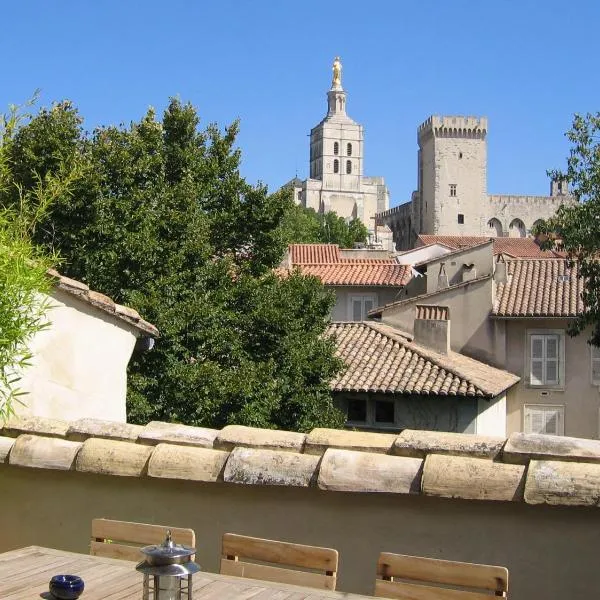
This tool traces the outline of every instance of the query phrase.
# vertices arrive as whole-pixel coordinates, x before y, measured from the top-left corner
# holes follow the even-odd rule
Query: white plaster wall
[[[506,396],[503,395],[491,400],[480,398],[478,400],[478,414],[476,420],[476,433],[481,435],[506,436],[506,423],[507,419],[506,412]]]
[[[69,420],[73,420],[86,417],[126,422],[127,365],[134,347],[136,338],[133,328],[82,301],[60,291],[55,291],[51,299],[53,308],[47,314],[52,326],[37,334],[30,345],[33,356],[32,365],[25,372],[18,386],[28,393],[22,397],[24,406],[16,405],[17,413]]]

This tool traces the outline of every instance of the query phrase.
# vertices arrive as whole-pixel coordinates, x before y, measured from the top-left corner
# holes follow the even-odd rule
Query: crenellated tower
[[[486,117],[432,116],[418,128],[418,182],[416,214],[414,218],[418,220],[417,229],[420,233],[444,235],[482,235],[486,229],[487,205],[486,175],[487,159],[487,121]]]

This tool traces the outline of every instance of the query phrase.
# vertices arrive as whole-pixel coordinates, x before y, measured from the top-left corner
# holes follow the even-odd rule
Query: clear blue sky
[[[365,175],[384,175],[392,192],[392,206],[408,200],[416,182],[416,127],[431,114],[469,114],[489,117],[488,156],[488,192],[494,193],[547,194],[546,169],[564,166],[569,147],[563,133],[569,128],[573,113],[600,110],[600,1],[506,0],[337,1],[229,0],[209,1],[101,0],[20,0],[2,5],[0,107],[26,100],[37,87],[42,91],[41,104],[69,97],[79,107],[88,129],[100,124],[114,124],[139,119],[149,105],[163,110],[169,96],[176,95],[197,105],[203,121],[224,125],[240,117],[244,175],[252,182],[263,181],[273,190],[296,174],[307,177],[309,151],[307,133],[324,117],[333,56],[340,54],[344,65],[343,82],[348,94],[348,113],[365,127]]]

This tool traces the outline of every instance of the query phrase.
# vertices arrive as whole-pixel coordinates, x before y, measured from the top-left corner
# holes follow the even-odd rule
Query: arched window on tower
[[[339,144],[338,142],[334,142],[334,155],[338,155],[339,153]]]
[[[349,143],[347,145],[347,156],[352,156],[352,145],[353,144]]]
[[[352,164],[350,160],[349,160],[347,161],[346,162],[346,174],[351,174],[352,172]]]
[[[333,165],[333,169],[334,173],[338,173],[339,171],[339,163],[338,159],[335,159]]]

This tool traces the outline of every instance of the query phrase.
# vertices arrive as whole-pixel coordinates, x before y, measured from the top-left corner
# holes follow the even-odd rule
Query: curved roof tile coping
[[[308,487],[337,492],[411,494],[468,500],[513,501],[548,505],[597,506],[600,495],[600,440],[516,433],[506,439],[486,436],[407,430],[397,435],[323,429],[316,429],[308,434],[230,426],[220,431],[153,422],[146,427],[88,419],[68,423],[40,418],[12,420],[0,433],[0,462],[7,468],[15,467],[83,472],[104,475],[187,480],[209,484],[215,482],[228,485]]]

